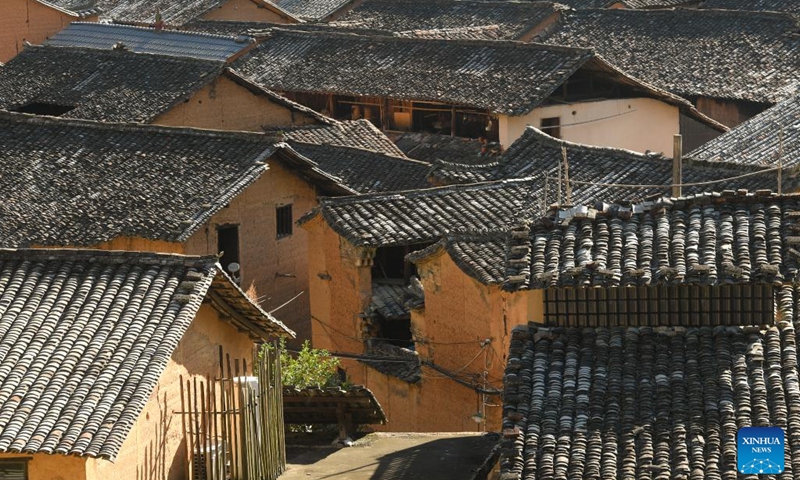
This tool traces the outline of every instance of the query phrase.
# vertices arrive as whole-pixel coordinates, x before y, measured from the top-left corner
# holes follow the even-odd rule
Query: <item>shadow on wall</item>
[[[184,459],[186,447],[184,438],[174,451],[167,447],[170,428],[180,428],[180,424],[176,426],[171,423],[176,420],[175,416],[170,414],[167,405],[167,396],[164,392],[163,401],[159,401],[159,417],[156,431],[144,451],[137,469],[137,480],[183,480],[186,476]],[[171,451],[174,453],[169,457]]]
[[[426,442],[382,456],[378,460],[378,465],[369,480],[387,480],[433,478],[440,480],[464,480],[472,478],[475,471],[479,469],[496,442],[496,438],[490,436],[465,436],[461,438],[448,438]]]

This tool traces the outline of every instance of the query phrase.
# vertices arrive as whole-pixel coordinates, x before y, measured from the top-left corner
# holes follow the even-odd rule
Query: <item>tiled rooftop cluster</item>
[[[338,11],[350,3],[352,0],[269,0],[275,5],[299,19],[306,21],[315,21],[322,20]]]
[[[3,300],[3,321],[0,344],[3,355],[0,365],[4,387],[0,395],[0,451],[9,452],[70,454],[114,459],[138,417],[179,341],[193,320],[216,276],[235,290],[247,306],[240,313],[256,312],[261,319],[271,318],[245,297],[243,292],[221,273],[215,258],[207,258],[133,252],[50,250],[0,250],[0,295]],[[290,334],[281,324],[274,322],[254,326],[253,335]]]
[[[180,25],[198,17],[224,4],[226,0],[95,0],[97,5],[102,11],[101,19],[106,20],[142,24],[151,24],[155,22],[156,14],[160,13],[163,22],[170,25]]]
[[[492,33],[490,38],[500,40],[518,40],[563,7],[549,2],[485,1],[461,0],[436,0],[424,2],[413,0],[367,0],[361,5],[335,21],[332,25],[349,28],[363,28],[396,32],[402,32],[409,35],[440,36],[452,38],[457,34],[463,38],[467,35],[487,29]]]
[[[533,325],[519,327],[513,331],[504,384],[504,412],[501,466],[503,480],[556,478],[589,479],[736,478],[737,429],[746,426],[779,426],[786,430],[786,478],[797,478],[800,429],[800,385],[798,381],[797,339],[795,329],[789,321],[762,330],[756,327],[651,328],[544,328]]]
[[[606,60],[632,76],[682,96],[701,96],[772,103],[788,98],[798,91],[800,83],[797,73],[800,69],[800,26],[797,19],[785,14],[728,11],[679,9],[651,11],[604,9],[565,12],[558,28],[543,41],[548,43],[593,49]]]
[[[688,158],[713,162],[734,162],[739,164],[776,166],[780,163],[786,167],[796,167],[800,162],[800,94],[792,98],[778,104],[703,145],[688,154]]]
[[[566,150],[574,202],[633,200],[671,193],[669,187],[672,183],[672,160],[659,154],[642,154],[620,149],[577,144],[554,138],[530,126],[516,142],[502,155],[478,165],[469,165],[437,162],[430,175],[433,182],[440,184],[467,183],[527,177],[544,173],[549,176],[547,204],[557,201],[559,169],[564,170],[563,154]],[[768,167],[727,162],[686,161],[682,170],[683,191],[687,194],[707,191],[743,188],[754,190],[777,187],[777,173],[773,171],[741,178],[736,177],[754,173]],[[788,190],[796,181],[787,174],[785,186]],[[562,203],[566,190],[566,183],[562,177]]]

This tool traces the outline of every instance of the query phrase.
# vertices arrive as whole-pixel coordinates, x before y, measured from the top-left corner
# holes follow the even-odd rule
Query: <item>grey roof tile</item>
[[[737,429],[744,426],[778,426],[786,430],[786,478],[799,478],[789,467],[797,461],[798,437],[797,411],[800,406],[800,390],[797,383],[796,332],[790,321],[764,328],[743,327],[659,328],[542,328],[532,324],[518,327],[512,333],[504,381],[503,436],[501,443],[501,478],[508,480],[557,478],[592,479],[632,478],[657,479],[673,477],[706,479],[737,477]]]
[[[38,3],[55,8],[81,18],[95,15],[101,12],[101,9],[97,7],[95,0],[36,0]]]
[[[710,10],[670,10],[644,11],[611,9],[565,12],[561,24],[544,42],[593,49],[606,60],[633,76],[676,94],[771,103],[779,101],[795,94],[800,87],[800,41],[798,20],[790,16],[780,14]]]
[[[500,153],[498,145],[492,144],[485,145],[478,140],[445,135],[415,132],[398,133],[391,134],[395,145],[408,157],[428,162],[442,161],[463,164],[478,164],[491,161]]]
[[[288,144],[271,135],[142,125],[110,124],[16,114],[0,113],[0,188],[4,193],[0,208],[0,246],[55,245],[91,246],[123,236],[183,242],[213,215],[267,171],[267,163],[278,162],[319,187],[324,194],[344,194],[425,186],[428,164],[378,152],[328,144],[318,145],[290,140]],[[329,126],[335,133],[329,134],[346,144],[349,126],[339,130],[338,123]],[[364,126],[356,125],[352,132],[360,132]],[[300,135],[305,142],[314,137]]]
[[[61,47],[79,47],[109,50],[121,43],[131,52],[144,53],[218,61],[225,61],[250,46],[251,39],[228,37],[199,33],[170,30],[156,31],[151,28],[112,24],[74,22],[46,41],[45,45]]]
[[[250,331],[255,336],[287,335],[291,333],[248,299],[221,271],[216,259],[136,252],[53,250],[0,250],[0,289],[3,299],[3,323],[0,344],[0,371],[3,379],[0,400],[0,452],[54,453],[114,459],[146,403],[168,361],[216,280],[223,289],[232,288],[244,307],[231,306],[255,321]]]
[[[701,5],[702,8],[751,11],[766,11],[783,12],[795,14],[800,14],[800,3],[794,0],[705,0]]]
[[[0,188],[4,193],[0,208],[0,244],[5,246],[56,245],[90,246],[124,236],[175,241],[183,241],[212,215],[263,174],[267,159],[279,148],[275,139],[266,135],[162,127],[109,124],[0,113]]]
[[[550,45],[505,41],[447,40],[331,32],[332,27],[326,26],[327,30],[271,29],[262,43],[235,62],[233,68],[242,77],[255,84],[281,92],[298,92],[361,96],[374,96],[417,101],[433,101],[484,109],[500,114],[518,116],[526,114],[541,104],[580,68],[634,90],[635,95],[653,98],[678,107],[684,113],[714,129],[726,131],[725,127],[701,114],[686,100],[630,77],[588,50]]]
[[[348,34],[273,30],[270,38],[236,63],[234,68],[239,74],[253,82],[278,91],[318,92],[357,95],[389,96],[393,98],[439,101],[473,106],[499,112],[520,115],[528,112],[592,57],[589,51],[507,42],[456,42],[440,40],[365,36]]]
[[[27,48],[0,69],[0,109],[13,110],[31,103],[51,104],[75,108],[63,114],[63,118],[83,118],[109,122],[148,122],[177,103],[186,99],[223,72],[224,64],[220,62],[119,51],[44,46]]]
[[[621,149],[577,144],[554,138],[533,127],[528,127],[521,137],[516,141],[500,156],[478,165],[438,162],[430,174],[433,182],[439,184],[466,183],[528,177],[545,173],[550,177],[550,187],[547,192],[549,204],[556,201],[558,185],[557,178],[559,168],[563,168],[563,149],[566,149],[573,191],[574,202],[635,200],[657,195],[669,194],[667,186],[672,184],[672,160],[659,154],[643,154]],[[754,190],[777,187],[777,174],[773,171],[734,180],[726,179],[765,170],[766,166],[745,164],[732,158],[727,158],[724,162],[686,161],[682,169],[683,193],[688,194],[706,191],[744,188]],[[796,182],[786,175],[785,189],[790,189]],[[566,189],[566,185],[562,185],[562,196]]]
[[[352,2],[352,0],[271,0],[271,2],[287,12],[300,19],[307,21],[313,21],[322,20],[332,14],[337,12]]]
[[[181,30],[200,32],[216,35],[235,37],[243,35],[254,37],[256,32],[262,32],[277,25],[260,22],[233,21],[211,20],[195,20],[182,25]]]
[[[144,24],[151,24],[155,21],[156,13],[160,12],[163,21],[170,25],[180,25],[203,15],[224,4],[227,0],[95,0],[98,7],[102,9],[101,19],[124,22]]]
[[[362,4],[335,21],[330,25],[349,28],[363,28],[401,33],[405,36],[418,36],[452,38],[485,38],[501,40],[515,40],[526,34],[563,7],[549,2],[485,1],[461,0],[434,0],[423,2],[415,0],[366,0]]]
[[[346,121],[335,121],[329,125],[313,125],[298,127],[289,127],[279,130],[284,133],[288,141],[309,144],[340,146],[372,151],[398,157],[405,157],[403,151],[399,148],[380,130],[367,120],[362,119]]]
[[[688,158],[713,162],[730,162],[748,165],[776,166],[778,162],[778,155],[781,154],[781,163],[787,167],[793,167],[800,163],[800,94],[774,106],[687,154]]]

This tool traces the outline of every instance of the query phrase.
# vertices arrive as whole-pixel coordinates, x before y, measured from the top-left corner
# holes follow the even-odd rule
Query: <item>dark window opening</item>
[[[379,321],[380,327],[380,339],[385,342],[396,346],[413,350],[414,348],[414,343],[412,340],[412,336],[410,319],[382,319]]]
[[[555,138],[561,138],[560,121],[560,117],[541,118],[541,130],[545,133]]]
[[[390,280],[397,280],[405,283],[409,281],[411,277],[417,274],[416,266],[405,260],[406,255],[425,248],[431,244],[427,243],[425,244],[409,245],[389,247],[381,247],[376,250],[372,271],[372,277],[373,281]]]
[[[61,105],[39,102],[30,102],[13,110],[20,113],[26,113],[36,115],[56,116],[57,117],[62,115],[76,108],[75,106]]]
[[[0,480],[28,480],[27,463],[28,463],[27,459],[10,459],[6,460],[0,460]]]
[[[239,236],[238,225],[220,227],[217,232],[218,242],[218,252],[222,252],[222,256],[220,259],[220,263],[225,270],[229,274],[238,272],[238,268],[231,269],[230,265],[234,263],[239,264]]]
[[[285,206],[276,207],[276,238],[283,238],[292,235],[293,231],[292,204],[284,205]]]
[[[583,288],[558,288],[544,290],[544,322],[549,325],[590,327],[603,326],[693,326],[716,325],[769,325],[774,323],[774,291],[772,285],[735,284],[718,286],[685,285],[646,287],[622,287],[605,289]]]

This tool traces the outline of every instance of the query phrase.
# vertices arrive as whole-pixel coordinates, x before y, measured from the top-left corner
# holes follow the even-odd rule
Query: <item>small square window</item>
[[[28,460],[26,459],[4,459],[0,461],[0,480],[27,480],[28,478],[27,466]]]
[[[292,235],[293,231],[292,206],[291,204],[287,205],[276,207],[276,224],[277,228],[276,237],[280,238]]]
[[[561,138],[560,127],[560,117],[553,117],[549,118],[545,118],[541,119],[541,130],[545,133],[553,137],[557,138]]]

